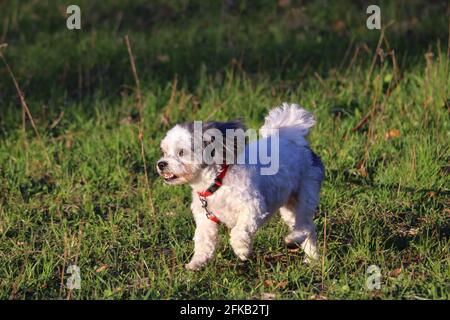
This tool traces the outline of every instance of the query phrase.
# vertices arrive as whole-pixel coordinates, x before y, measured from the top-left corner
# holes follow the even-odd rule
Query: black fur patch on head
[[[189,131],[192,135],[194,132],[194,122],[185,122],[178,125],[185,129]]]
[[[218,130],[222,136],[223,146],[223,158],[224,164],[227,157],[227,153],[230,159],[232,154],[233,162],[227,161],[228,165],[229,164],[235,163],[237,159],[237,155],[242,151],[247,141],[244,134],[244,144],[240,143],[236,137],[231,140],[226,138],[227,134],[227,130],[242,130],[242,133],[245,133],[246,128],[242,121],[238,120],[234,120],[229,122],[220,122],[214,121],[206,122],[202,122],[201,132],[202,134],[202,146],[204,150],[210,143],[214,142],[214,135],[210,138],[205,139],[205,132],[211,129]],[[192,135],[192,149],[194,149],[194,141],[195,127],[194,122],[186,122],[179,125],[189,131]],[[213,157],[216,155],[212,154],[211,156]]]
[[[246,143],[244,135],[244,145],[235,137],[231,140],[227,138],[227,130],[241,130],[243,134],[246,130],[244,124],[239,120],[234,120],[229,122],[215,122],[217,121],[203,123],[203,132],[212,129],[218,130],[222,134],[223,148],[223,153],[222,158],[224,163],[231,164],[235,163],[237,159],[238,154],[242,151]],[[211,141],[206,141],[204,146],[206,146],[214,141],[214,137],[212,137]],[[226,160],[232,157],[232,161],[226,161]]]
[[[215,122],[217,121],[203,123],[203,131],[205,131],[209,129],[216,129],[220,131],[225,138],[226,133],[226,130],[230,129],[232,130],[241,129],[245,131],[245,127],[243,123],[239,120],[232,120],[234,121],[226,122]]]

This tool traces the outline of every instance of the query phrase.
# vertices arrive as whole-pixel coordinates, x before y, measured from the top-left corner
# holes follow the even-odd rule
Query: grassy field
[[[0,62],[0,299],[9,299],[327,299],[450,299],[450,133],[449,6],[447,1],[381,1],[383,32],[366,29],[365,1],[210,1],[69,1],[82,7],[82,31],[67,31],[64,1],[8,1],[0,2],[0,46],[5,60]],[[302,251],[288,251],[282,244],[287,230],[277,216],[256,235],[254,259],[247,263],[239,262],[230,249],[226,228],[221,228],[221,242],[216,259],[200,272],[189,272],[183,269],[193,251],[194,222],[189,210],[190,187],[167,187],[157,176],[153,165],[159,157],[159,141],[173,124],[188,120],[244,118],[248,127],[259,128],[268,109],[285,101],[299,103],[316,114],[318,122],[309,139],[326,166],[326,178],[316,219],[321,257],[316,264],[304,265]],[[366,288],[366,269],[372,264],[381,268],[381,289],[371,291]],[[69,290],[66,286],[69,265],[78,265],[81,273],[81,290]],[[124,37],[128,34],[141,86],[137,90]],[[30,116],[25,111],[5,62],[10,68],[24,94]]]

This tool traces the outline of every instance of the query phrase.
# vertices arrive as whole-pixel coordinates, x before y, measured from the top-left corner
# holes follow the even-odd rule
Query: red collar
[[[222,185],[223,178],[224,178],[227,172],[229,166],[226,164],[223,165],[222,164],[218,174],[214,180],[214,181],[206,190],[202,192],[198,192],[199,198],[202,204],[202,207],[205,209],[207,218],[212,221],[218,223],[220,223],[220,221],[207,207],[208,204],[206,198],[210,196],[218,190]]]
[[[226,165],[222,165],[219,171],[219,173],[216,177],[214,181],[208,188],[208,189],[202,192],[198,192],[199,196],[202,197],[206,197],[210,196],[221,187],[223,178],[224,178],[226,174],[228,169],[228,165],[224,164]]]

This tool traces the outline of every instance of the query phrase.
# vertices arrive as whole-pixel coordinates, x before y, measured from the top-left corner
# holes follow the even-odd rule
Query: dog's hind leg
[[[295,212],[295,221],[290,233],[285,239],[285,241],[288,247],[297,246],[301,246],[305,253],[307,262],[312,259],[317,259],[318,255],[316,245],[316,230],[313,220],[317,206],[319,202],[319,197],[321,180],[313,179],[308,179],[303,181],[300,188],[295,206],[285,207],[281,211],[283,219],[289,224],[290,220],[285,218],[287,216],[292,216]]]
[[[290,196],[290,197],[288,201],[284,206],[279,209],[281,217],[288,227],[289,228],[289,232],[292,232],[295,226],[296,216],[296,208],[298,201],[298,195],[299,194],[295,193]]]

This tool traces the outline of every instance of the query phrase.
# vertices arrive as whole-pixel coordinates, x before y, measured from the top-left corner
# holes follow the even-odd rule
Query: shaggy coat
[[[265,166],[258,161],[256,164],[231,164],[220,188],[207,199],[209,208],[219,220],[230,229],[230,243],[237,257],[242,260],[248,260],[252,250],[252,241],[257,230],[272,215],[279,210],[282,218],[290,229],[285,241],[288,246],[302,246],[307,259],[314,259],[318,257],[316,246],[316,232],[313,220],[319,201],[321,183],[324,177],[324,168],[320,159],[310,148],[305,138],[315,121],[313,115],[295,104],[285,104],[270,111],[260,131],[260,141],[251,142],[238,152],[240,157],[248,155],[254,143],[265,143],[269,146],[274,138],[273,133],[277,129],[279,165],[277,172],[272,175],[261,175],[261,169]],[[198,194],[208,188],[218,174],[220,168],[218,164],[206,165],[187,156],[193,152],[193,135],[192,124],[181,124],[171,129],[160,144],[164,155],[158,162],[157,169],[160,175],[164,177],[167,184],[179,184],[188,183],[192,189],[192,202],[191,207],[196,225],[194,238],[195,246],[194,255],[185,268],[192,270],[200,268],[212,258],[218,242],[218,224],[207,218]],[[216,127],[222,131],[226,128],[235,128],[242,127],[236,122],[228,123],[209,123],[205,126]]]

